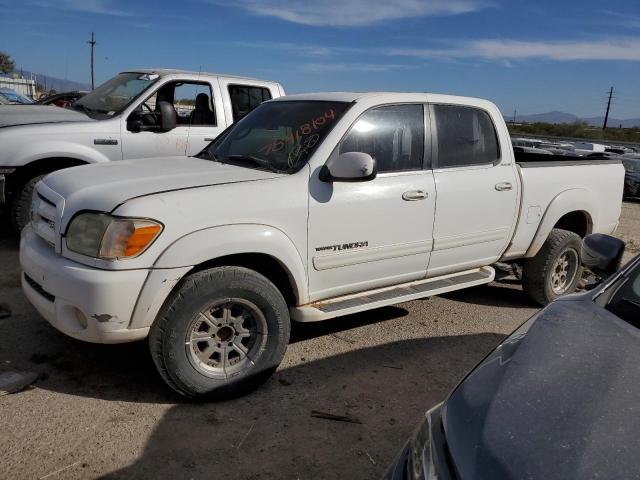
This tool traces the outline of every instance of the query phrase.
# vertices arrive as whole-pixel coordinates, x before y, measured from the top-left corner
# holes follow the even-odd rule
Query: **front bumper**
[[[30,225],[23,229],[20,246],[20,263],[23,271],[22,286],[25,295],[43,317],[54,327],[67,335],[80,340],[95,343],[123,343],[146,338],[150,327],[129,328],[139,295],[149,274],[148,270],[107,271],[85,266],[67,259],[55,253],[52,247],[34,233]]]

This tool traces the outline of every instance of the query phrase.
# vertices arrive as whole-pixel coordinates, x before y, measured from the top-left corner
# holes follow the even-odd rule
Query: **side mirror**
[[[592,234],[584,238],[581,249],[581,257],[583,265],[602,278],[606,278],[613,274],[620,268],[623,254],[625,249],[625,243],[619,239],[608,235],[600,234]]]
[[[159,131],[163,132],[167,132],[176,128],[177,124],[177,115],[175,109],[171,103],[163,101],[159,101],[158,105],[160,113],[160,126]]]
[[[139,114],[135,111],[127,118],[127,130],[132,132],[137,133],[143,130],[145,126],[143,121]]]
[[[132,112],[127,121],[127,130],[136,133],[143,131],[156,132],[167,132],[177,127],[177,115],[175,109],[171,103],[163,101],[159,101],[158,104],[159,115],[155,117],[159,119],[159,124],[151,125],[145,124],[141,113],[137,111]]]
[[[376,162],[369,154],[361,152],[348,152],[336,156],[332,156],[322,168],[319,177],[322,182],[353,182],[366,181],[374,179],[377,173]]]

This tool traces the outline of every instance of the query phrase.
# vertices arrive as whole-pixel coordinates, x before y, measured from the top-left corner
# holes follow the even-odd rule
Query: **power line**
[[[94,80],[95,76],[94,63],[94,49],[96,44],[94,32],[92,32],[91,35],[91,40],[86,42],[91,45],[90,51],[91,79],[91,85],[92,91],[95,87],[95,84]]]

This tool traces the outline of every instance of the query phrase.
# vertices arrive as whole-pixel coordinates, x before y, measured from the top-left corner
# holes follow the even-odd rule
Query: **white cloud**
[[[454,15],[467,13],[485,8],[490,5],[481,0],[325,0],[311,1],[289,0],[207,0],[212,3],[238,7],[257,15],[274,17],[287,21],[300,24],[318,26],[364,26],[393,20],[423,16]]]
[[[307,63],[301,65],[301,70],[312,73],[345,72],[386,72],[398,70],[411,70],[419,67],[411,65],[395,64],[359,63]]]
[[[102,15],[119,16],[134,16],[135,14],[129,11],[118,8],[113,0],[37,0],[29,2],[38,7],[72,11]]]
[[[640,38],[619,38],[613,39],[590,41],[541,41],[495,40],[478,40],[470,41],[452,48],[436,49],[392,48],[385,51],[388,55],[413,57],[426,59],[433,58],[471,58],[491,60],[512,61],[531,59],[545,59],[559,61],[592,60],[610,61],[614,60],[631,61],[640,61]]]
[[[602,13],[609,17],[611,21],[609,22],[604,22],[623,27],[633,29],[640,29],[640,16],[623,13],[607,10],[603,10]]]

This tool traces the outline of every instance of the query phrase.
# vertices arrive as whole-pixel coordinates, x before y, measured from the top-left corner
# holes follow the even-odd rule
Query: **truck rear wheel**
[[[12,228],[18,233],[29,223],[30,219],[31,200],[35,186],[45,175],[39,175],[27,181],[24,185],[12,198],[9,209]]]
[[[288,344],[290,332],[290,321],[288,307],[281,293],[267,278],[249,269],[238,267],[219,267],[196,273],[188,277],[172,294],[162,309],[151,329],[149,339],[151,353],[155,364],[166,383],[177,392],[187,397],[200,397],[223,398],[236,396],[253,390],[267,380],[280,364]]]
[[[552,229],[547,239],[538,253],[533,257],[525,260],[523,267],[522,280],[524,292],[537,303],[543,306],[563,295],[573,292],[581,279],[583,270],[581,264],[580,256],[581,238],[576,234],[570,231],[559,229]]]

